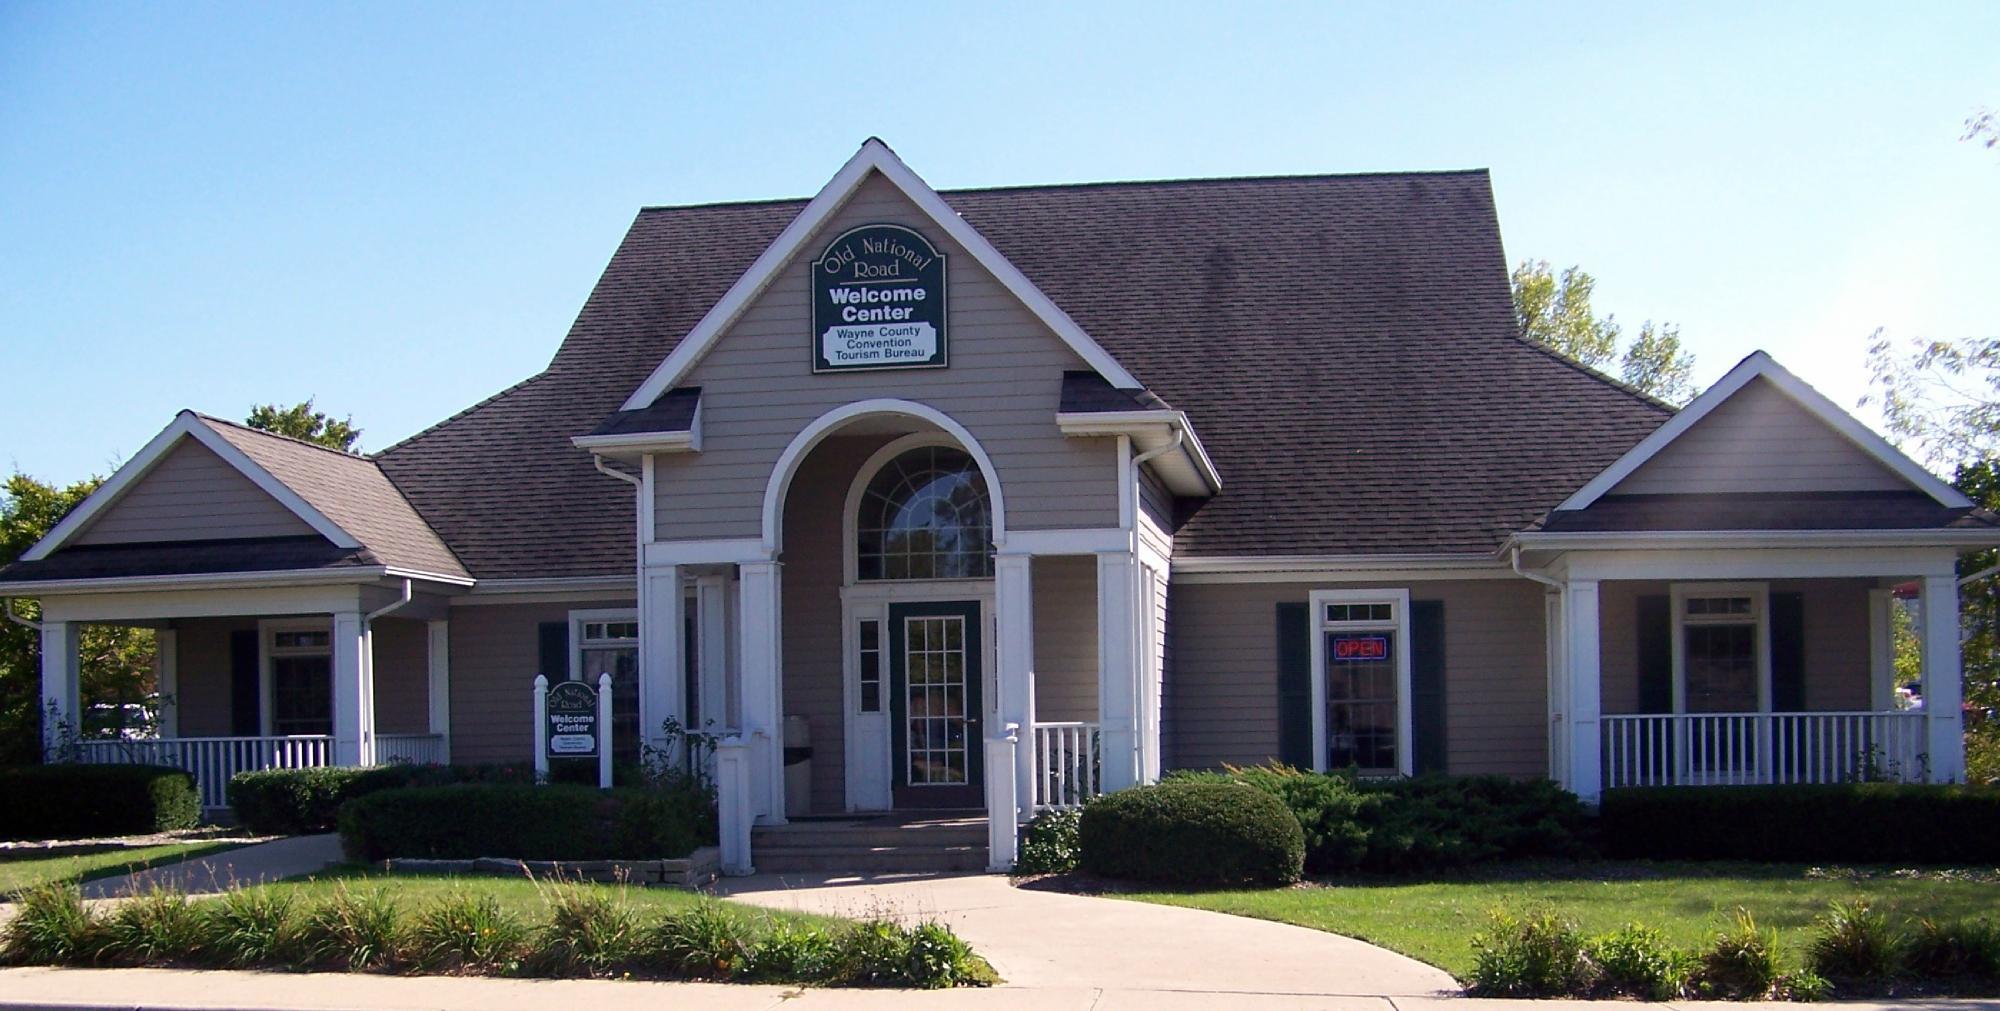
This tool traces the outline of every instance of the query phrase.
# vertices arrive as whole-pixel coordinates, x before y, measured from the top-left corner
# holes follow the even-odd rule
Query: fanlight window
[[[978,578],[992,576],[991,508],[982,473],[969,455],[957,448],[920,447],[896,456],[872,477],[861,500],[857,524],[857,576],[863,580]]]

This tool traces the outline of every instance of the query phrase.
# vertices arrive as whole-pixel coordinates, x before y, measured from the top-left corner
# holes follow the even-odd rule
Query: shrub
[[[1837,984],[1879,986],[1889,981],[1902,965],[1902,939],[1883,915],[1872,910],[1865,900],[1835,902],[1827,915],[1820,918],[1806,951],[1806,967],[1817,975]]]
[[[398,958],[402,937],[401,912],[384,887],[365,892],[354,892],[343,882],[337,885],[331,895],[311,906],[302,919],[300,943],[307,956],[316,964],[358,970],[390,965]]]
[[[655,791],[631,790],[602,791],[578,786],[534,786],[497,784],[402,788],[371,793],[344,804],[339,819],[343,847],[351,858],[370,862],[392,857],[460,859],[486,857],[549,860],[684,858],[699,842],[715,838],[712,811],[704,801],[664,798]]]
[[[1671,947],[1658,930],[1634,924],[1593,939],[1586,945],[1586,955],[1597,968],[1599,989],[1606,993],[1657,1001],[1671,1000],[1682,996],[1693,968],[1692,957]]]
[[[443,765],[393,764],[368,768],[334,767],[260,770],[235,774],[227,788],[229,802],[241,826],[259,834],[297,834],[333,831],[337,826],[338,810],[348,800],[389,789],[479,783],[533,784],[533,768],[507,765]]]
[[[2000,929],[1986,919],[1939,922],[1925,919],[1918,921],[1905,949],[1905,964],[1912,973],[1928,980],[2000,980]]]
[[[208,948],[222,963],[236,967],[290,964],[304,954],[302,926],[290,894],[263,889],[230,889],[217,898],[203,904],[201,911],[208,936]]]
[[[815,980],[830,981],[837,977],[842,961],[834,934],[816,925],[780,921],[771,925],[750,949],[744,974],[750,978],[770,982],[789,982]]]
[[[197,962],[208,954],[210,931],[201,911],[191,905],[183,893],[168,888],[155,888],[119,904],[103,923],[102,949],[105,960],[133,964]]]
[[[192,775],[181,769],[149,765],[64,763],[0,768],[0,811],[8,812],[0,839],[65,839],[147,834],[193,828],[200,822],[201,806]]]
[[[944,924],[934,921],[927,921],[909,929],[907,952],[903,965],[901,982],[911,986],[926,989],[942,989],[962,985],[970,980],[974,961],[971,949]]]
[[[1769,995],[1781,977],[1776,931],[1760,932],[1749,912],[1739,910],[1733,927],[1718,932],[1708,948],[1699,957],[1699,964],[1693,983],[1702,996],[1730,999],[1757,999]]]
[[[629,904],[598,889],[586,889],[573,885],[557,885],[550,895],[548,917],[535,931],[530,965],[543,973],[565,976],[601,976],[636,960],[642,946],[643,934],[637,914]]]
[[[438,898],[418,912],[411,929],[411,943],[417,960],[425,968],[435,970],[510,970],[519,963],[528,932],[518,917],[502,909],[492,894],[461,892]]]
[[[1969,865],[2000,863],[2000,787],[1874,783],[1839,785],[1623,788],[1607,791],[1602,798],[1600,824],[1604,846],[1610,855],[1625,858],[1853,863],[1935,863]],[[1908,830],[1912,825],[1924,825],[1922,833]]]
[[[1588,991],[1595,975],[1585,953],[1583,940],[1574,923],[1552,912],[1546,911],[1521,918],[1495,911],[1488,929],[1471,939],[1476,960],[1468,991],[1475,996],[1540,998],[1580,994]]]
[[[726,979],[744,970],[748,964],[749,942],[742,923],[713,899],[705,899],[692,907],[665,917],[652,931],[649,948],[654,951],[665,969],[678,975],[704,979]]]
[[[856,924],[843,931],[838,938],[838,965],[835,976],[845,983],[860,985],[893,986],[902,982],[910,954],[910,933],[891,921],[876,919]]]
[[[1037,815],[1023,828],[1019,855],[1012,873],[1024,875],[1033,874],[1064,873],[1077,869],[1080,849],[1079,836],[1081,813],[1079,809],[1045,811]]]
[[[14,915],[0,931],[0,950],[10,962],[21,964],[86,964],[96,959],[104,940],[103,923],[95,913],[83,904],[80,891],[74,882],[53,882],[28,888],[16,894]]]
[[[1299,880],[1304,858],[1304,840],[1298,821],[1277,797],[1238,783],[1175,782],[1133,788],[1105,796],[1084,809],[1080,824],[1081,866],[1092,873],[1109,877],[1190,885],[1281,884]]]

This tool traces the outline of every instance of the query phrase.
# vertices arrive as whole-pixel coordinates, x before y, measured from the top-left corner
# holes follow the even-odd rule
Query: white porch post
[[[1567,771],[1563,784],[1587,803],[1595,803],[1601,794],[1601,701],[1599,583],[1594,580],[1571,580],[1565,584],[1562,606],[1565,664],[1567,671],[1565,722],[1567,742]]]
[[[1129,550],[1098,553],[1097,558],[1099,700],[1101,787],[1107,793],[1137,785],[1143,777],[1140,743],[1140,670],[1137,627],[1137,561]]]
[[[1964,779],[1961,648],[1958,591],[1955,574],[1925,576],[1922,580],[1922,686],[1928,734],[1928,775],[1931,782],[1958,782]]]
[[[1033,784],[1039,759],[1034,746],[1035,696],[1032,555],[1003,553],[997,557],[995,575],[997,682],[996,725],[986,728],[987,754],[991,760],[1004,754],[1012,761],[1010,767],[986,769],[989,831],[989,860],[993,869],[1007,869],[1014,863],[1019,823],[1033,811]],[[1015,739],[1012,747],[1003,749],[993,742],[1006,742],[1010,732]]]
[[[710,573],[696,579],[696,613],[698,622],[696,654],[697,672],[697,691],[696,706],[701,726],[688,729],[711,733],[730,724],[727,707],[729,660],[729,597],[730,579],[726,573]]]
[[[374,724],[370,635],[362,614],[355,609],[332,614],[332,682],[333,723],[332,764],[339,766],[374,765]]]
[[[155,631],[156,660],[155,665],[156,691],[159,697],[158,722],[158,736],[165,738],[178,737],[178,654],[177,631],[168,627]]]
[[[740,563],[740,640],[742,730],[749,743],[749,780],[753,810],[764,824],[785,824],[783,769],[781,761],[782,708],[781,597],[780,563],[773,559]]]
[[[427,731],[438,738],[441,761],[447,763],[451,760],[450,731],[449,620],[427,620]]]
[[[656,749],[666,746],[661,729],[669,718],[687,728],[685,716],[684,607],[679,566],[645,566],[640,591],[641,682],[639,694],[640,738]]]
[[[71,742],[81,737],[79,647],[80,625],[71,622],[45,621],[41,625],[41,716],[43,723],[43,744],[45,753],[53,757],[64,741],[66,726]]]

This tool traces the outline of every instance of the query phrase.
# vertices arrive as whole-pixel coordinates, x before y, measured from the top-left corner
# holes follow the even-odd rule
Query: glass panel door
[[[979,807],[984,800],[981,759],[981,683],[980,606],[976,601],[893,605],[888,609],[892,649],[891,666],[893,797],[896,807]]]

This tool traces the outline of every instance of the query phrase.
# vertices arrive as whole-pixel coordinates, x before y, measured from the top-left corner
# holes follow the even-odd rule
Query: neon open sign
[[[1389,659],[1389,639],[1384,636],[1343,636],[1334,638],[1332,644],[1333,660],[1343,662],[1377,661]]]

